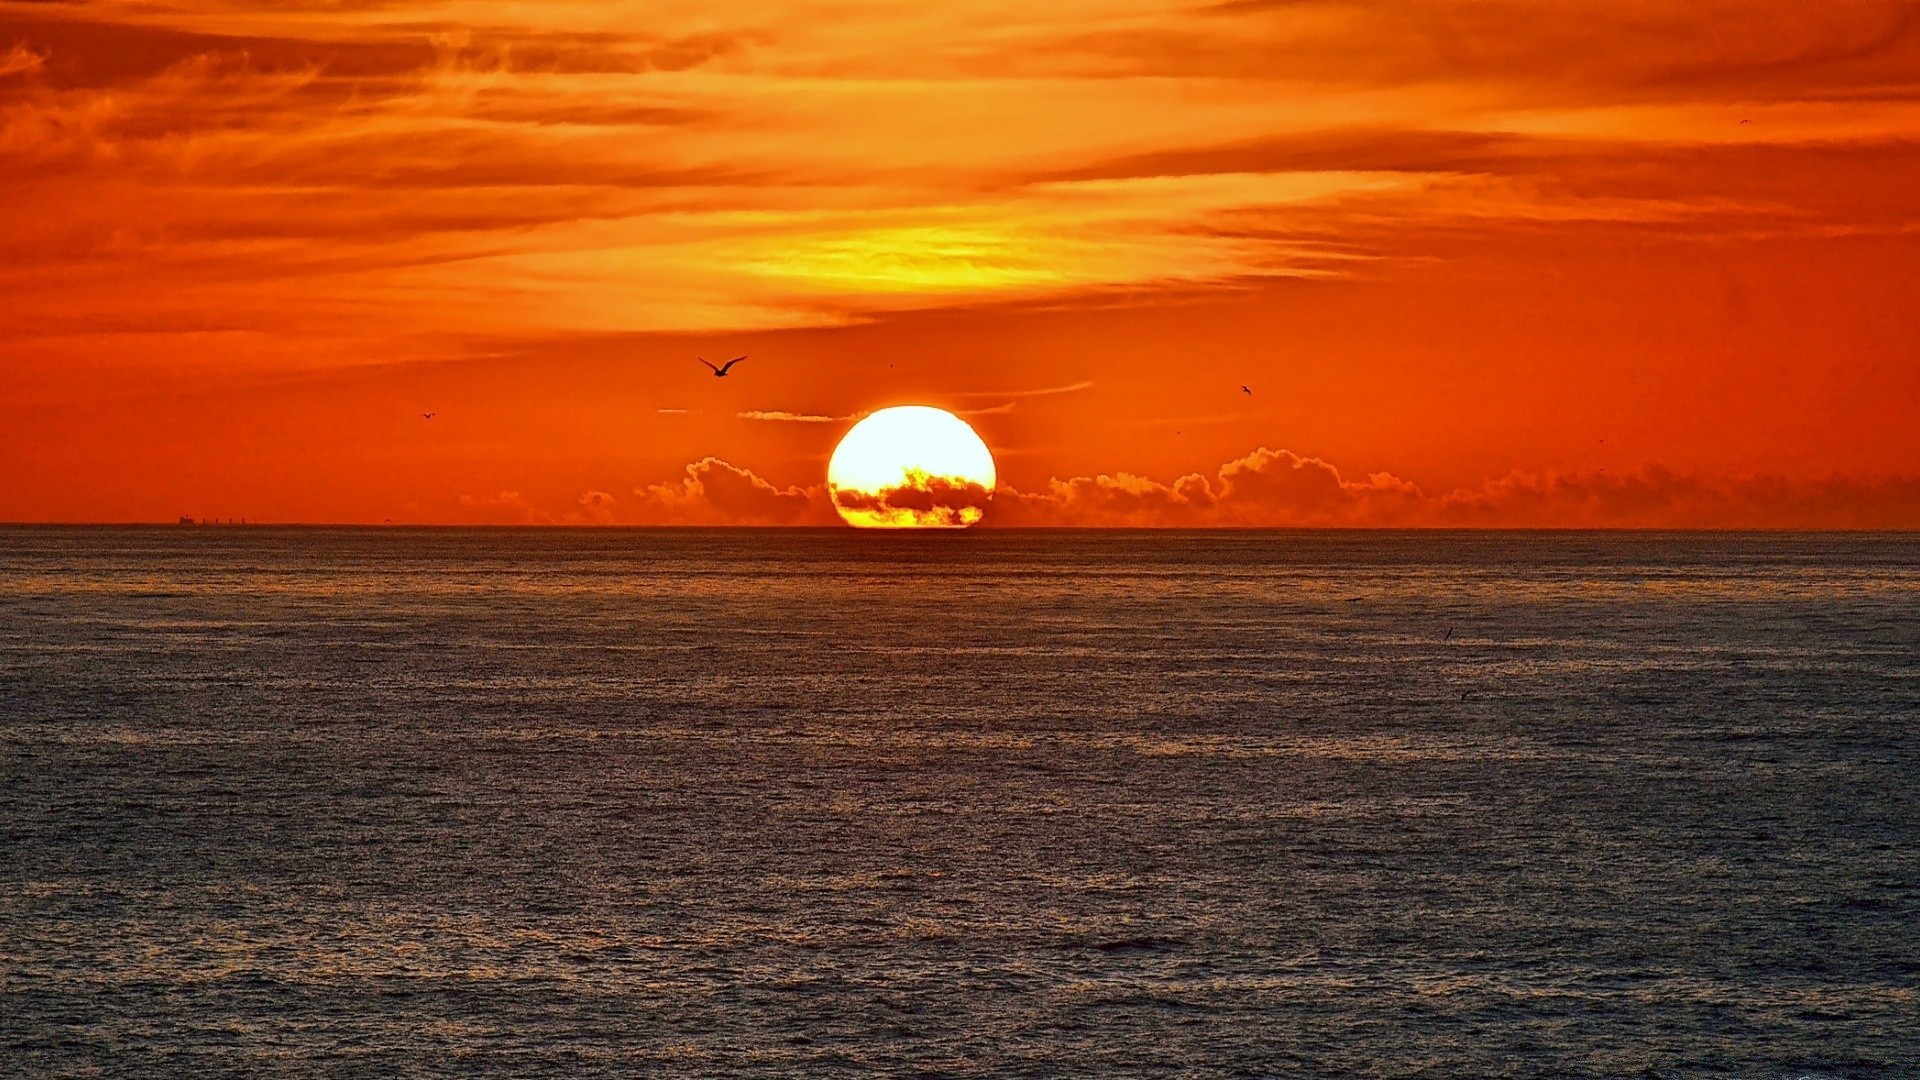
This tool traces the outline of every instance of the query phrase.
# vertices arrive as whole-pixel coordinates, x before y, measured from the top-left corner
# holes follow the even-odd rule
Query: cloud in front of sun
[[[947,411],[929,406],[908,405],[883,408],[861,419],[839,441],[827,466],[827,491],[836,510],[847,523],[862,528],[963,528],[978,523],[985,515],[997,483],[996,465],[986,444],[967,422]]]

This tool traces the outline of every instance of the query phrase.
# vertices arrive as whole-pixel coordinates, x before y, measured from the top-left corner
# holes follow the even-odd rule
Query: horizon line
[[[1920,528],[1831,527],[1612,526],[1604,525],[1472,526],[1238,525],[1192,526],[1133,525],[1111,526],[1038,525],[978,525],[960,528],[862,528],[844,524],[783,525],[759,524],[614,524],[571,522],[530,523],[362,522],[281,522],[187,523],[158,521],[0,521],[0,530],[54,529],[153,530],[187,533],[236,530],[497,531],[646,532],[757,532],[874,534],[1081,533],[1122,533],[1183,534],[1212,533],[1481,534],[1805,535],[1920,536]]]

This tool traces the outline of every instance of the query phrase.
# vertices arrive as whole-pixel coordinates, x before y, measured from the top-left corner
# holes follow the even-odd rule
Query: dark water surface
[[[1920,537],[1604,535],[1124,534],[167,529],[0,529],[0,1074],[61,1076],[810,1076],[815,1074],[1362,1077],[1920,1077]]]

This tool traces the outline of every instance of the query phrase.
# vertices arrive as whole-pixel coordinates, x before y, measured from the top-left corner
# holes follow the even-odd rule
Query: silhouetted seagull
[[[1243,384],[1241,388],[1244,394],[1252,397],[1252,392],[1249,386]]]
[[[743,355],[730,360],[722,366],[717,366],[700,357],[700,361],[711,369],[715,377],[725,377],[734,365],[747,358]]]
[[[434,418],[437,414],[434,412],[426,412],[421,414],[423,419],[430,420]]]

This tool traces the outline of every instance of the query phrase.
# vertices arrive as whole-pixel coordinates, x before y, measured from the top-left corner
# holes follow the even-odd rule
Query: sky
[[[1916,528],[1920,509],[1920,7],[1904,2],[1549,0],[1358,4],[1331,0],[1014,0],[732,2],[534,0],[0,0],[0,520],[637,524],[816,524],[835,520],[822,491],[827,456],[856,417],[892,404],[934,404],[967,418],[999,464],[988,525]],[[695,359],[750,358],[719,380]]]

